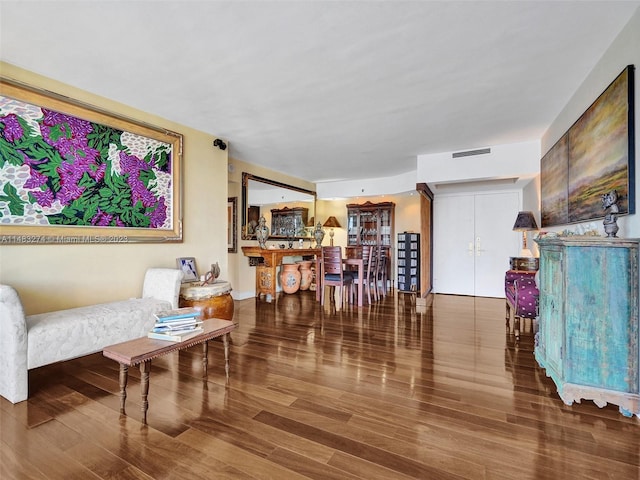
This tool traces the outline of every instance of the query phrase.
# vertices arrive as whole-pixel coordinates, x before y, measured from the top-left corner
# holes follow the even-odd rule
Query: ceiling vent
[[[491,153],[491,149],[489,148],[485,148],[483,149],[479,149],[460,152],[456,152],[452,154],[452,158],[457,158],[471,156],[486,154]]]

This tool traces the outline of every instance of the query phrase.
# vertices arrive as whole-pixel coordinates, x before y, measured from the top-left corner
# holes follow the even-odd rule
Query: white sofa
[[[145,336],[155,322],[154,313],[178,307],[178,299],[183,272],[176,269],[153,268],[146,270],[141,298],[125,300],[33,315],[25,316],[21,301],[15,289],[7,285],[0,285],[0,395],[13,403],[18,403],[28,398],[28,370],[56,362],[63,361],[98,352],[109,345]]]

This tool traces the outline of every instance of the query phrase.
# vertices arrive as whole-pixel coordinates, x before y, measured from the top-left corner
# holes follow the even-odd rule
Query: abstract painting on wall
[[[568,131],[541,160],[542,227],[588,221],[603,218],[605,213],[600,199],[603,194],[615,189],[618,193],[620,214],[635,213],[635,192],[634,95],[633,82],[634,67],[627,66],[571,127]]]
[[[568,181],[568,136],[566,133],[545,155],[541,161],[541,203],[542,209],[541,222],[543,226],[564,224],[568,223],[568,193],[567,189]]]

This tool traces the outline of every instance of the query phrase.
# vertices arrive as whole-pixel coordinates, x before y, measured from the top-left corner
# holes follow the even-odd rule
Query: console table
[[[318,272],[318,261],[322,254],[321,248],[303,248],[281,249],[277,248],[271,249],[263,249],[258,246],[243,246],[242,249],[244,255],[248,257],[263,258],[263,264],[256,266],[256,297],[262,294],[269,295],[274,299],[276,295],[277,277],[277,267],[281,265],[284,257],[295,256],[315,256],[316,260],[316,272]],[[317,300],[318,298],[319,289],[316,293]]]
[[[539,332],[536,339],[535,358],[556,384],[560,398],[569,405],[582,399],[593,400],[600,408],[609,403],[617,405],[624,416],[640,415],[640,355],[638,271],[640,239],[577,237],[544,237],[536,240],[540,248],[539,292]]]

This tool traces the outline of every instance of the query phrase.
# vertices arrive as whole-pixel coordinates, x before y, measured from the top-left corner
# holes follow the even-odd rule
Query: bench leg
[[[120,364],[119,380],[120,392],[120,414],[126,414],[125,411],[126,393],[126,389],[128,381],[128,365]]]
[[[206,379],[208,374],[208,341],[204,341],[206,342],[203,342],[203,356],[202,360],[203,372],[203,379]]]
[[[222,339],[223,341],[224,348],[225,362],[225,367],[226,381],[228,384],[229,380],[229,334],[227,333],[225,334],[224,334]]]
[[[152,361],[148,360],[140,364],[141,382],[141,401],[142,423],[146,425],[147,423],[148,397],[149,385],[149,378],[151,362]]]

